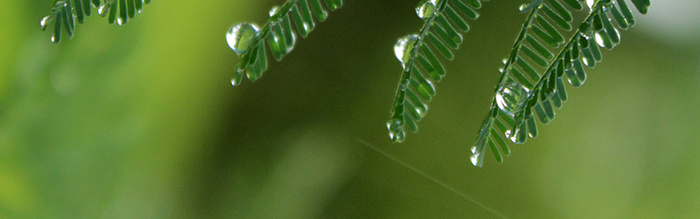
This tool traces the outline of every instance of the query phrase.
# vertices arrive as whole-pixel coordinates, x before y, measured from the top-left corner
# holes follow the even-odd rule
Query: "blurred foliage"
[[[647,27],[639,15],[638,27],[623,34],[625,42],[613,52],[604,52],[607,61],[598,65],[582,89],[569,89],[569,105],[524,148],[512,147],[517,155],[500,165],[488,159],[484,168],[471,167],[467,142],[473,142],[498,78],[503,53],[509,51],[523,15],[515,12],[521,2],[492,1],[485,5],[453,61],[444,64],[451,79],[441,83],[429,117],[421,121],[421,132],[402,145],[393,145],[386,137],[384,122],[395,86],[397,62],[391,49],[396,39],[423,23],[413,15],[415,2],[400,4],[386,0],[368,3],[349,1],[295,49],[295,53],[269,66],[268,77],[234,88],[229,84],[235,68],[236,55],[227,47],[224,34],[234,22],[267,20],[267,10],[283,1],[215,1],[204,4],[194,1],[153,2],[137,19],[117,29],[98,19],[87,19],[75,39],[54,46],[36,24],[51,7],[27,1],[3,1],[0,8],[0,29],[4,31],[0,62],[0,218],[63,218],[274,217],[297,218],[320,217],[420,218],[433,217],[498,217],[471,199],[506,217],[578,217],[582,218],[655,217],[690,217],[700,214],[700,186],[698,136],[700,93],[700,46],[696,41],[666,42]],[[368,144],[426,174],[421,174],[370,148]],[[649,14],[674,12],[651,10]]]

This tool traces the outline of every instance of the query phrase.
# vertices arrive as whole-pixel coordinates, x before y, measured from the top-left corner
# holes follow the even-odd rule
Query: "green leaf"
[[[305,39],[314,29],[316,25],[314,19],[315,18],[322,21],[328,18],[328,12],[324,10],[319,0],[288,0],[283,6],[273,8],[270,13],[270,19],[257,31],[257,35],[250,41],[250,48],[258,48],[256,49],[248,50],[239,55],[240,61],[236,66],[237,70],[232,78],[232,85],[236,86],[242,83],[242,79],[241,74],[247,70],[246,74],[251,82],[260,79],[268,66],[266,49],[268,48],[273,57],[278,61],[280,61],[295,48],[297,34]],[[325,5],[333,11],[343,6],[342,0],[325,0]],[[291,26],[294,22],[294,28]],[[266,42],[268,46],[264,45]]]
[[[451,61],[454,57],[452,50],[458,49],[463,40],[461,33],[466,32],[470,29],[465,19],[477,19],[479,15],[475,9],[481,7],[481,2],[477,0],[445,0],[435,1],[421,2],[421,8],[427,4],[437,3],[429,6],[435,9],[435,13],[426,15],[421,14],[421,18],[425,20],[419,34],[402,37],[394,48],[398,58],[404,68],[401,74],[394,99],[394,103],[390,112],[391,118],[388,123],[397,125],[388,126],[389,135],[393,142],[398,143],[404,141],[395,137],[405,133],[404,126],[411,125],[403,115],[405,111],[414,118],[422,118],[427,111],[429,102],[435,94],[435,89],[433,81],[440,81],[445,76],[446,72],[440,61],[432,49],[436,50],[446,59]],[[476,150],[485,151],[485,145],[488,141],[484,139]],[[410,44],[406,44],[408,39],[416,40]],[[419,116],[413,113],[422,112]],[[479,163],[478,159],[472,162]],[[412,130],[413,126],[408,127]]]
[[[549,22],[556,22],[561,29],[570,30],[570,23],[575,16],[563,5],[554,0],[549,0],[549,6],[535,0],[531,5],[521,6],[521,10],[536,4],[540,4],[532,7],[526,19],[507,60],[496,90],[498,93],[505,85],[515,81],[530,91],[525,99],[521,109],[511,115],[507,113],[511,109],[501,111],[494,98],[489,113],[480,130],[474,147],[476,152],[485,145],[492,136],[498,136],[492,129],[507,130],[506,137],[516,144],[524,143],[527,135],[534,139],[539,133],[534,120],[535,114],[543,124],[547,124],[556,118],[555,106],[559,110],[568,99],[566,88],[562,78],[565,74],[570,84],[578,88],[585,83],[587,76],[583,68],[584,64],[592,68],[603,59],[599,47],[603,47],[611,49],[620,42],[617,27],[624,29],[634,24],[634,19],[622,0],[597,0],[590,12],[579,27],[568,40],[564,40],[559,30],[552,26]],[[500,115],[510,118],[515,122],[506,127],[498,124],[499,118],[493,115]],[[484,153],[473,153],[472,161],[477,167],[482,165]],[[543,46],[540,42],[544,42],[553,48],[559,48],[559,44],[565,44],[553,58],[549,49]],[[575,10],[581,9],[581,5],[575,0],[562,0],[570,7]],[[633,1],[641,12],[645,12],[648,0]],[[532,67],[530,62],[546,68],[542,72]],[[503,158],[492,148],[496,160],[499,161]],[[537,83],[532,83],[524,77],[523,72]],[[538,15],[539,11],[546,14],[548,19]],[[614,26],[609,16],[613,17],[618,25]],[[529,46],[522,45],[524,41],[528,42]],[[537,20],[537,25],[532,24],[533,20]],[[599,40],[601,45],[597,43],[595,37]],[[513,67],[515,63],[520,69]]]

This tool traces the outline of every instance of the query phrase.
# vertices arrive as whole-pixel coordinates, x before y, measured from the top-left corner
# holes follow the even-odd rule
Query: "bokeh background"
[[[77,27],[76,36],[57,45],[49,43],[51,33],[40,31],[39,22],[52,8],[52,1],[1,1],[0,6],[0,176],[0,218],[249,218],[431,218],[435,217],[590,218],[682,218],[700,215],[700,57],[698,1],[684,0],[653,1],[648,16],[637,16],[638,26],[622,33],[622,44],[612,52],[604,51],[604,58],[579,90],[568,86],[570,98],[550,125],[539,125],[540,137],[512,147],[513,153],[500,165],[488,153],[483,169],[471,166],[468,152],[491,101],[501,59],[506,56],[525,16],[516,10],[524,1],[487,1],[453,62],[444,62],[449,75],[437,85],[438,93],[417,134],[409,134],[405,144],[391,144],[385,127],[401,68],[392,50],[396,38],[418,31],[423,22],[414,15],[416,1],[386,1],[348,0],[280,62],[273,62],[263,79],[234,88],[228,83],[238,59],[226,44],[225,33],[232,24],[243,21],[263,23],[271,6],[283,4],[284,0],[238,1],[154,1],[126,26],[107,25],[106,19],[93,16]]]

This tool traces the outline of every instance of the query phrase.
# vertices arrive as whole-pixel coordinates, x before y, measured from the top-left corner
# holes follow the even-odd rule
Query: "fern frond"
[[[445,68],[432,50],[437,50],[445,59],[452,60],[454,56],[451,50],[457,50],[463,40],[460,33],[468,32],[470,28],[465,19],[476,20],[479,15],[475,10],[480,8],[483,0],[422,0],[416,8],[417,15],[425,21],[419,33],[400,38],[394,48],[397,57],[403,65],[403,69],[391,111],[391,118],[387,123],[390,138],[395,144],[405,141],[405,126],[412,132],[418,132],[418,123],[427,113],[428,105],[435,93],[435,88],[432,81],[439,82],[446,74]]]
[[[244,73],[251,82],[258,80],[267,69],[268,65],[265,41],[269,46],[270,51],[275,59],[279,61],[286,55],[292,51],[296,42],[296,34],[299,34],[302,38],[306,38],[311,31],[315,28],[314,18],[319,21],[324,21],[328,16],[328,12],[322,6],[320,0],[290,0],[280,7],[274,7],[270,12],[270,18],[261,29],[254,24],[244,23],[235,24],[227,34],[227,40],[230,47],[238,54],[241,59],[236,66],[236,71],[231,80],[233,86],[239,85],[243,81]],[[342,7],[343,3],[342,0],[325,0],[325,6],[331,10],[336,10]],[[292,20],[296,29],[296,33],[292,28]]]
[[[74,35],[76,24],[76,19],[79,24],[83,24],[85,17],[92,15],[92,8],[98,8],[98,14],[104,17],[109,13],[108,21],[111,25],[116,22],[120,25],[126,24],[129,20],[134,18],[135,14],[141,13],[144,4],[149,4],[152,0],[104,0],[104,4],[100,4],[100,0],[56,0],[53,8],[51,14],[44,16],[40,22],[41,30],[45,30],[51,22],[54,22],[54,32],[51,38],[51,42],[56,43],[60,42],[63,30],[71,39]],[[117,14],[119,8],[119,16]]]
[[[471,161],[476,166],[482,166],[487,143],[498,162],[504,161],[501,154],[510,155],[510,150],[504,139],[508,139],[515,144],[524,144],[528,138],[535,138],[538,134],[534,114],[543,124],[547,124],[555,118],[554,108],[561,108],[563,103],[568,100],[563,79],[565,74],[571,86],[578,87],[584,84],[587,76],[582,65],[592,68],[603,59],[599,47],[611,50],[620,43],[619,29],[626,29],[634,24],[634,19],[630,10],[624,0],[596,0],[590,6],[590,12],[573,35],[565,44],[560,30],[570,31],[571,11],[562,5],[561,1],[574,10],[583,8],[574,0],[547,0],[547,5],[541,0],[537,0],[531,4],[521,6],[521,11],[530,11],[508,59],[503,60],[505,65],[495,90],[496,96],[492,102],[490,111],[478,133],[476,142],[471,149]],[[650,5],[650,0],[631,0],[643,15]],[[549,50],[560,49],[555,57]],[[557,23],[557,29],[550,22]],[[547,19],[538,13],[543,12]],[[613,19],[618,26],[612,24]]]

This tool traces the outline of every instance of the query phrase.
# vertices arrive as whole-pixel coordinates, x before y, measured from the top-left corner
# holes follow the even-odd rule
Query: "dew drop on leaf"
[[[416,7],[416,12],[419,18],[424,19],[430,18],[430,17],[435,15],[437,10],[436,11],[437,0],[422,0]]]
[[[523,12],[523,13],[527,11],[526,9],[528,9],[528,5],[526,4],[521,4],[519,7],[519,11]]]
[[[48,24],[48,22],[51,17],[50,14],[49,16],[45,16],[40,22],[40,25],[42,29],[46,29],[46,28]]]
[[[515,82],[508,83],[501,87],[498,91],[496,95],[496,101],[498,106],[503,112],[508,114],[512,116],[520,111],[524,105],[526,101],[527,97],[529,91],[523,86]]]
[[[405,139],[406,135],[403,129],[403,123],[401,120],[397,119],[392,119],[386,123],[389,134],[390,139],[395,143],[402,143]]]
[[[586,3],[589,8],[592,9],[594,5],[595,1],[596,0],[586,0]]]
[[[255,24],[251,24],[243,22],[235,25],[231,27],[226,35],[227,42],[231,49],[235,52],[239,54],[245,53],[251,45],[257,35],[259,28]]]
[[[98,15],[102,16],[103,18],[106,15],[109,10],[109,8],[107,4],[103,5],[101,5],[98,9]]]
[[[479,158],[480,154],[478,153],[473,153],[470,158],[471,162],[473,165],[478,167],[479,166],[478,161],[479,163]]]
[[[402,65],[405,71],[406,68],[406,63],[410,58],[414,48],[415,48],[415,44],[418,40],[419,39],[418,35],[414,34],[412,35],[408,35],[399,39],[398,40],[394,47],[395,54],[397,58],[402,64]]]

